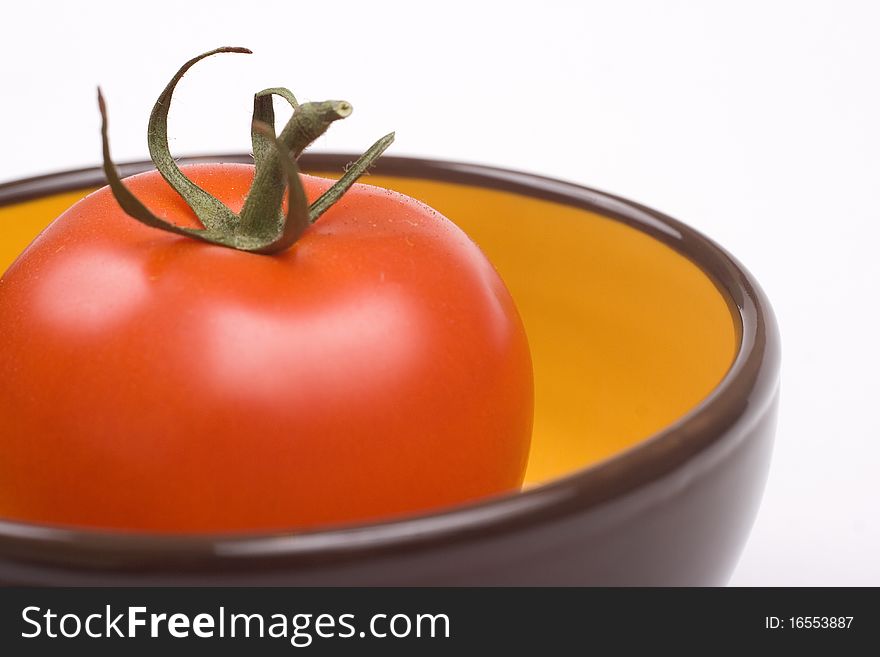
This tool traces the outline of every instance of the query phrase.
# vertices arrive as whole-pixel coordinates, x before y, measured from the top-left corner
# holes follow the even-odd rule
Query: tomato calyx
[[[192,58],[180,68],[157,99],[150,116],[148,127],[148,143],[151,159],[162,176],[190,207],[205,228],[196,229],[179,226],[157,217],[122,182],[110,153],[106,103],[99,87],[98,100],[102,121],[103,168],[111,191],[122,209],[129,215],[145,225],[213,244],[259,254],[275,254],[290,248],[308,227],[339,199],[393,142],[393,132],[380,139],[349,167],[341,178],[309,206],[302,184],[296,160],[306,147],[323,134],[333,122],[351,115],[352,105],[346,101],[331,101],[299,103],[289,89],[278,87],[265,89],[255,94],[251,133],[255,167],[254,179],[240,213],[236,214],[215,197],[187,178],[179,168],[171,154],[168,140],[167,119],[172,96],[178,82],[192,66],[203,59],[218,53],[252,53],[247,48],[221,47]],[[292,106],[293,113],[280,134],[275,134],[272,96],[280,96]],[[285,188],[288,196],[287,214],[281,213]]]

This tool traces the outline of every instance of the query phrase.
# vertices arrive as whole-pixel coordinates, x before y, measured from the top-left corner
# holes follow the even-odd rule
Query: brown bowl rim
[[[679,420],[617,455],[521,492],[429,514],[376,523],[308,531],[237,535],[161,535],[77,529],[0,520],[0,558],[39,564],[120,571],[222,571],[271,568],[304,569],[463,543],[475,537],[498,536],[592,509],[668,475],[724,438],[736,424],[750,424],[764,413],[778,386],[780,349],[778,331],[772,310],[761,288],[746,269],[719,245],[689,226],[641,204],[577,184],[530,173],[477,164],[421,158],[385,156],[371,169],[375,174],[443,181],[506,191],[578,207],[623,222],[667,244],[700,267],[729,300],[735,321],[739,320],[740,347],[727,374],[705,399]],[[0,184],[0,207],[58,193],[104,185],[101,168],[93,167],[48,174]],[[321,171],[340,170],[357,156],[344,153],[307,153],[299,160],[304,170]],[[252,163],[250,155],[232,154],[181,158],[181,163],[218,162]],[[139,160],[119,166],[124,176],[151,169],[153,163]]]

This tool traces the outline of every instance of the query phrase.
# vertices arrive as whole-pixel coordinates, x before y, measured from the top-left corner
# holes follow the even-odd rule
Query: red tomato
[[[436,509],[518,489],[523,478],[531,433],[533,400],[531,363],[524,330],[508,291],[482,253],[457,227],[427,206],[394,192],[358,183],[286,252],[269,257],[201,243],[143,226],[126,215],[105,187],[68,209],[27,250],[0,280],[0,517],[31,522],[157,532],[217,532],[290,529],[371,520]],[[186,167],[187,175],[237,213],[251,184],[254,170],[248,165],[214,164]],[[160,218],[198,228],[192,213],[155,171],[130,178],[125,182]],[[310,201],[333,181],[302,176]]]

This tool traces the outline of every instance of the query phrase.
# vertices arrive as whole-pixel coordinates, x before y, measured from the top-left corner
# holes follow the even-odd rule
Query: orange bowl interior
[[[526,484],[537,484],[606,459],[641,442],[689,412],[717,386],[733,362],[738,346],[737,326],[728,299],[697,265],[664,243],[628,225],[582,209],[512,193],[461,184],[411,178],[370,175],[367,183],[394,189],[426,202],[463,228],[489,257],[510,289],[525,323],[534,362],[536,399],[534,434]],[[80,190],[0,207],[0,272],[4,271],[31,240],[57,215],[91,190]]]

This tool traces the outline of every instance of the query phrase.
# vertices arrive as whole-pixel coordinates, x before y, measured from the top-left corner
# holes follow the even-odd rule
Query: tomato
[[[287,250],[271,257],[208,244],[144,226],[125,215],[107,187],[93,193],[56,219],[0,280],[0,518],[90,528],[163,532],[224,532],[282,530],[369,521],[434,510],[518,489],[523,478],[531,434],[533,398],[531,362],[524,329],[508,291],[489,262],[460,229],[426,205],[391,191],[357,183]],[[184,167],[187,176],[236,212],[241,208],[254,175],[252,165],[206,164]],[[126,184],[157,216],[182,226],[199,227],[191,211],[155,170],[127,179]],[[307,199],[316,199],[333,181],[302,176]]]

